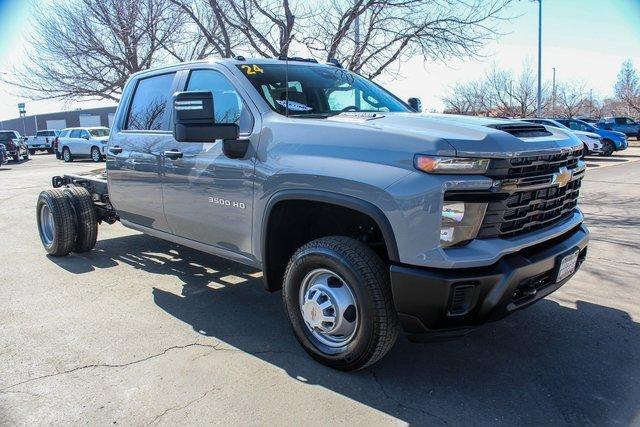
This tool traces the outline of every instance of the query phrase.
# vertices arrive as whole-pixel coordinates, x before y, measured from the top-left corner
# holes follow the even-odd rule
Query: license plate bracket
[[[576,270],[578,259],[579,254],[579,250],[575,248],[575,250],[569,253],[562,256],[558,257],[556,271],[556,277],[555,282],[557,283],[565,279],[574,273]]]

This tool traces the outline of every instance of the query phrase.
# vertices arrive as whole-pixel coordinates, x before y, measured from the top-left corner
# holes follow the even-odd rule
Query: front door
[[[184,91],[212,91],[216,123],[239,123],[241,137],[251,139],[251,146],[244,159],[230,159],[223,154],[221,140],[210,143],[179,143],[174,140],[164,145],[164,165],[163,188],[164,210],[170,228],[175,235],[219,248],[221,252],[230,251],[243,257],[250,257],[251,245],[254,166],[254,148],[257,143],[258,135],[252,133],[254,122],[253,116],[231,80],[220,71],[212,69],[195,69],[188,72]]]
[[[166,143],[173,140],[171,131],[172,95],[175,90],[175,81],[176,73],[172,72],[139,79],[132,94],[127,93],[121,103],[125,108],[120,107],[111,134],[107,151],[107,162],[110,198],[121,219],[145,227],[166,232],[170,231],[163,212],[162,193],[162,149]]]

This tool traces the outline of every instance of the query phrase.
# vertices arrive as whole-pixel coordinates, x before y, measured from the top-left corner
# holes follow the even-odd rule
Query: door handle
[[[183,157],[183,153],[181,151],[175,150],[167,150],[169,151],[164,151],[165,158],[166,157],[167,157],[173,160],[175,160]]]
[[[118,146],[114,146],[109,148],[109,152],[113,154],[118,154],[122,153],[123,149],[122,148]]]

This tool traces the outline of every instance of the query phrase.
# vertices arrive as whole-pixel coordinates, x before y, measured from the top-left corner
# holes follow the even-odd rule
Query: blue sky
[[[543,80],[551,81],[552,67],[556,67],[558,81],[573,80],[582,82],[598,96],[610,95],[621,64],[626,58],[631,58],[640,70],[640,0],[543,0]],[[425,108],[442,109],[441,98],[454,82],[478,78],[493,65],[518,72],[524,61],[530,61],[535,67],[537,55],[537,3],[527,0],[515,1],[510,13],[518,17],[501,25],[501,32],[506,34],[487,46],[483,60],[453,59],[443,63],[424,62],[422,58],[416,57],[400,66],[400,78],[384,78],[379,81],[404,99],[414,95],[422,98]],[[31,0],[0,0],[0,66],[0,72],[8,71],[6,65],[21,65],[26,46],[25,37],[30,28],[29,20]],[[28,114],[49,112],[64,109],[105,105],[94,102],[81,104],[56,101],[31,102],[26,99]],[[0,85],[0,120],[17,116],[17,103],[25,100],[7,93],[7,88]]]

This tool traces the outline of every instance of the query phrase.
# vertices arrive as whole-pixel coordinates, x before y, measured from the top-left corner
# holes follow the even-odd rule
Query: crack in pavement
[[[394,402],[398,407],[406,410],[410,410],[417,411],[425,415],[436,419],[442,423],[448,426],[448,422],[445,419],[426,410],[420,407],[410,406],[403,403],[398,399],[393,396],[387,392],[383,385],[378,378],[375,371],[371,370],[371,375],[373,379],[379,388],[386,398]]]
[[[59,372],[43,375],[32,378],[1,388],[0,393],[5,393],[10,389],[28,383],[39,380],[71,373],[92,368],[120,368],[125,367],[150,360],[164,355],[173,350],[179,350],[193,347],[210,348],[214,350],[207,354],[210,354],[215,351],[242,352],[250,355],[273,354],[297,354],[287,350],[263,350],[254,352],[250,352],[237,349],[221,347],[223,343],[215,344],[192,343],[184,345],[179,345],[171,346],[158,353],[153,354],[143,358],[124,363],[99,363],[83,365]]]
[[[151,425],[157,423],[163,417],[170,412],[179,411],[185,409],[193,404],[198,402],[206,397],[211,392],[219,390],[219,387],[213,387],[198,397],[188,402],[184,405],[180,406],[175,406],[168,408],[158,415],[154,417],[154,419],[150,421],[147,425]]]
[[[173,350],[183,349],[193,347],[205,347],[223,351],[233,351],[232,349],[222,348],[219,347],[220,344],[215,345],[198,343],[192,343],[180,346],[178,345],[169,347],[158,353],[153,354],[146,357],[129,362],[111,364],[103,363],[89,364],[76,367],[67,370],[35,377],[1,388],[0,393],[4,393],[5,391],[20,385],[47,378],[53,377],[70,373],[86,369],[103,367],[110,368],[120,368],[147,361],[164,355]]]

